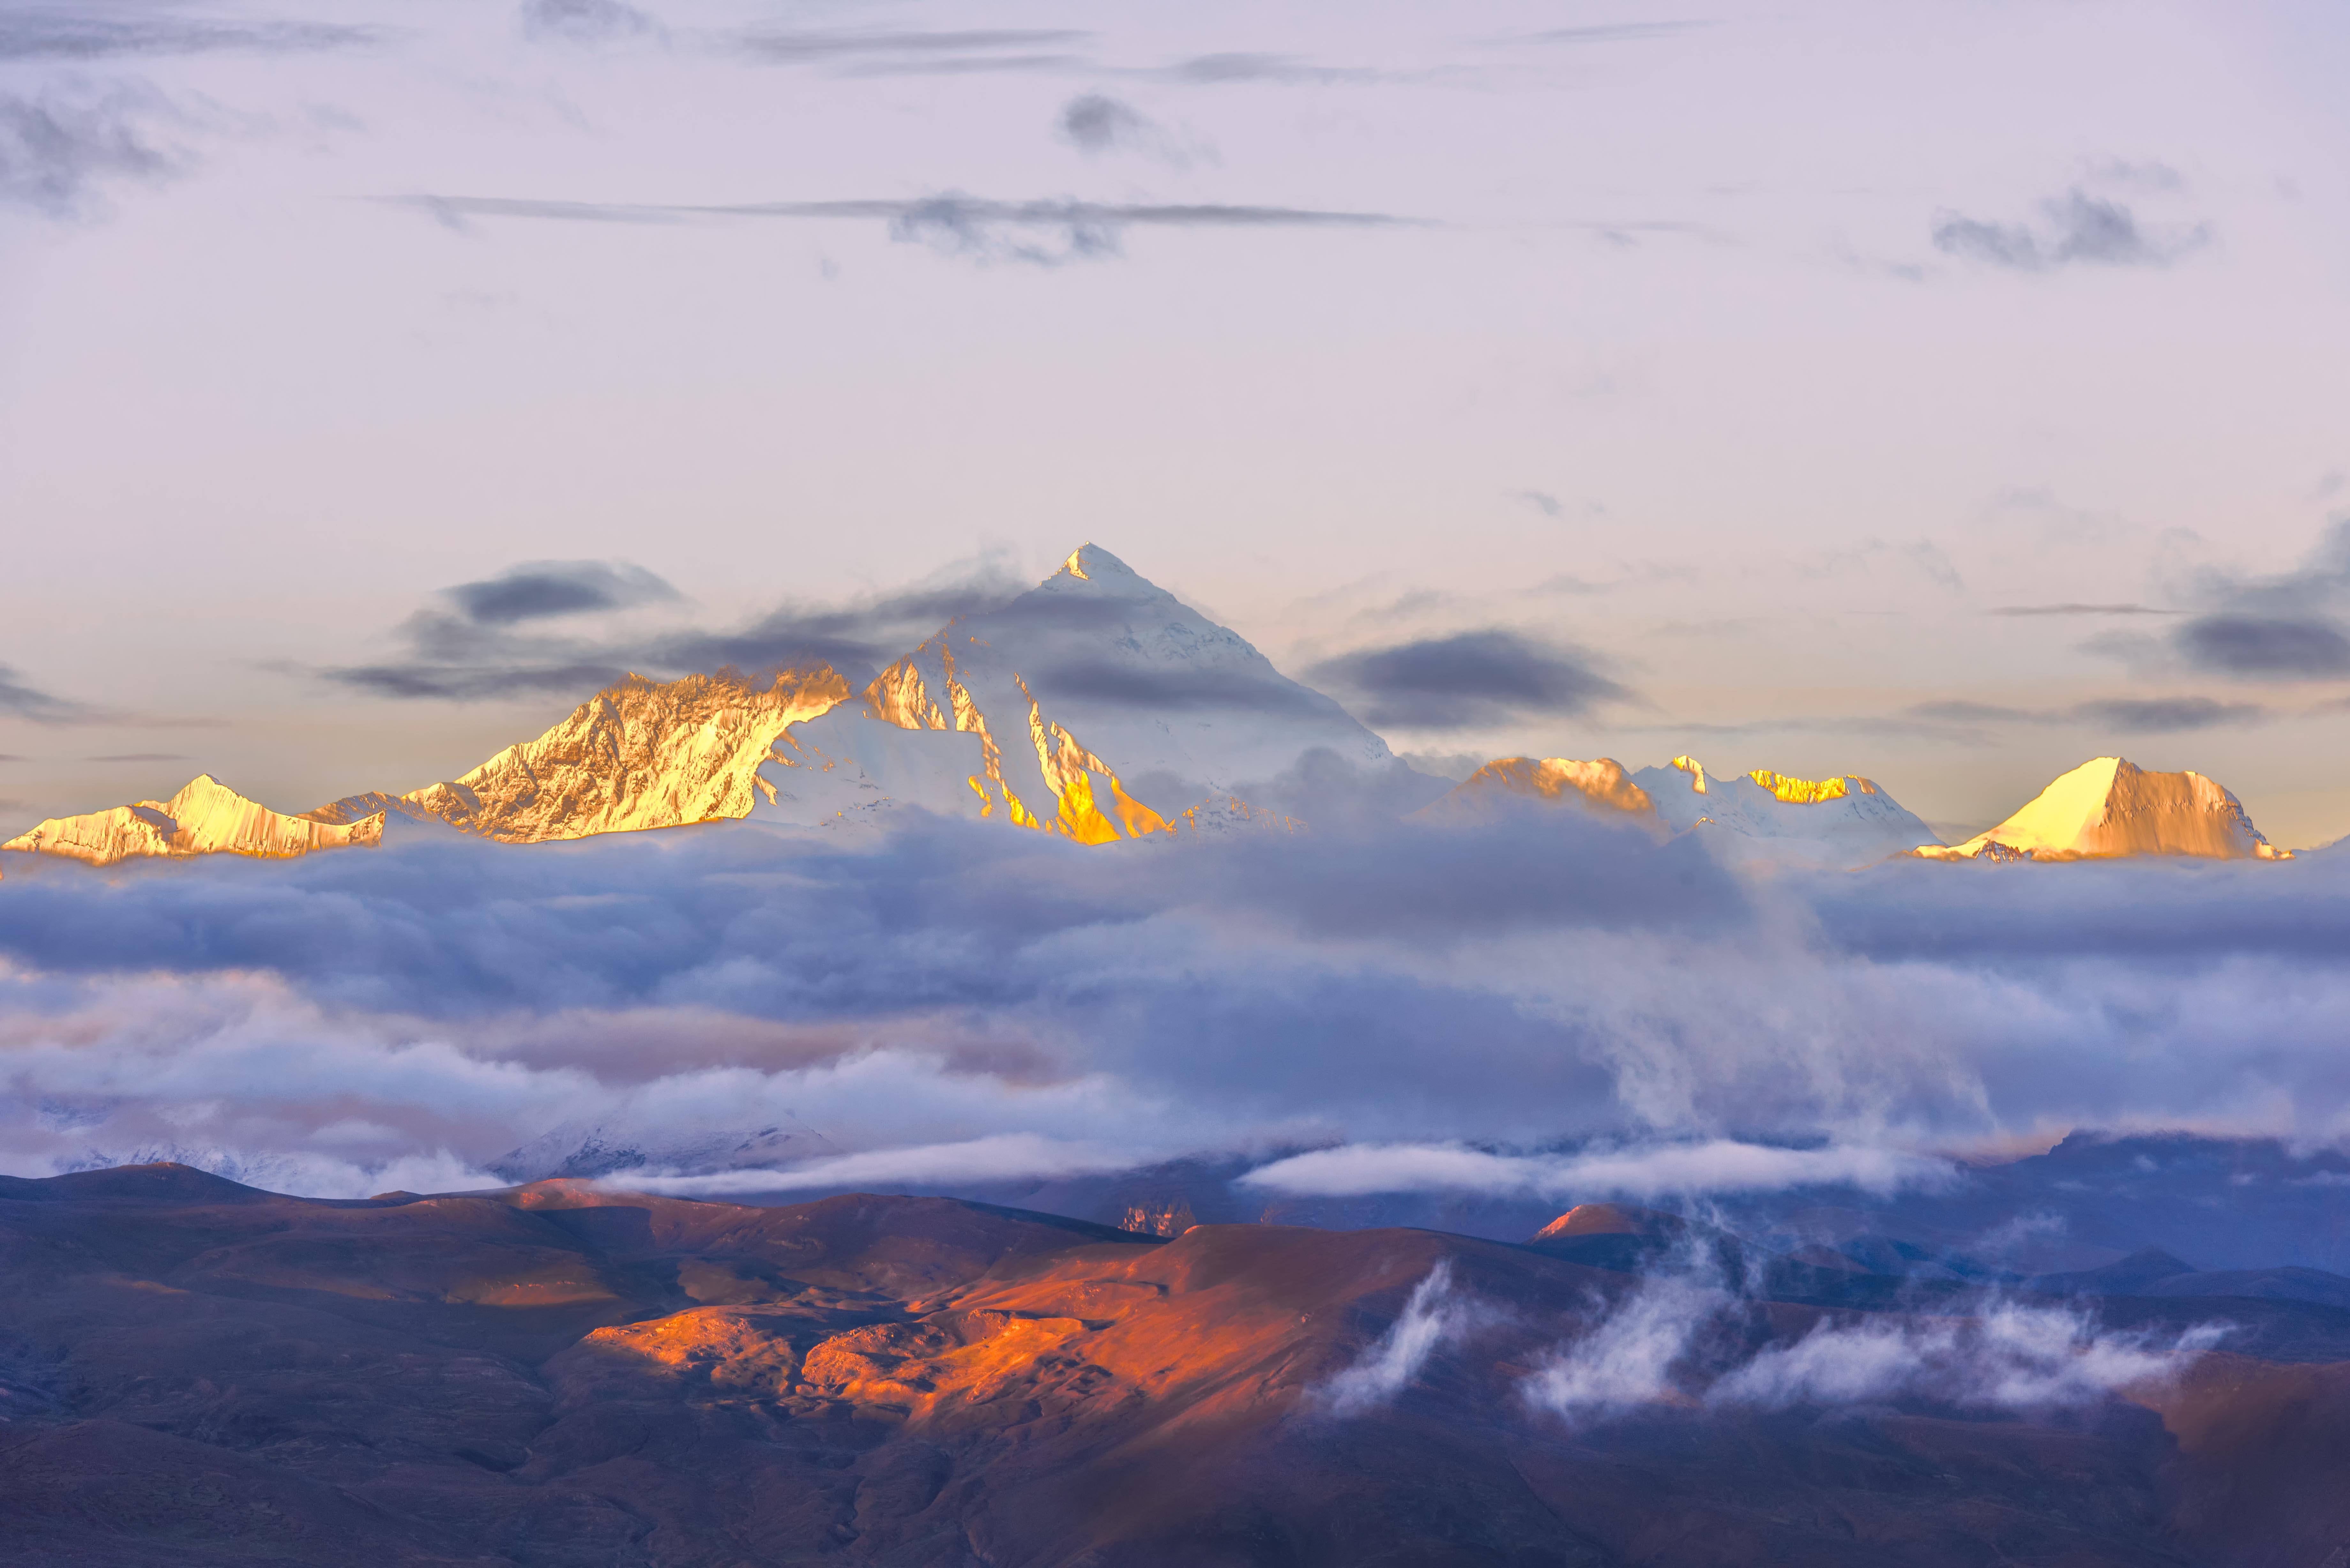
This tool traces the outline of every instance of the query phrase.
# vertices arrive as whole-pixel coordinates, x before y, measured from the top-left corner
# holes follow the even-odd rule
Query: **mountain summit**
[[[1415,805],[1442,786],[1411,773],[1335,701],[1285,677],[1242,637],[1193,610],[1097,545],[1084,545],[1046,580],[998,609],[951,622],[860,690],[827,664],[750,677],[732,670],[657,682],[636,675],[596,695],[537,739],[511,746],[461,777],[400,794],[357,794],[305,815],[336,826],[391,812],[509,842],[534,842],[743,817],[809,826],[856,821],[899,807],[994,820],[1097,843],[1161,832],[1278,826],[1287,819],[1243,800],[1268,789],[1293,805],[1318,786],[1418,788]]]
[[[2147,773],[2118,756],[2093,759],[2053,781],[2039,795],[1999,826],[1956,846],[1924,846],[1914,852],[1922,857],[2059,860],[2148,856],[2274,859],[2292,858],[2292,854],[2270,846],[2232,793],[2199,773]]]
[[[1315,760],[1357,779],[1403,770],[1384,742],[1330,699],[1283,675],[1244,639],[1197,612],[1091,543],[1073,553],[1053,576],[998,609],[952,621],[881,673],[856,702],[787,729],[759,776],[772,798],[753,809],[756,818],[812,825],[894,805],[1008,822],[1097,843],[1232,819],[1232,799],[1297,781]]]

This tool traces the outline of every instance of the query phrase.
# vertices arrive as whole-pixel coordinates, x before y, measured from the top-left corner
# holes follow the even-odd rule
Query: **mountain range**
[[[1083,545],[1047,580],[995,610],[956,619],[862,685],[823,661],[750,676],[732,668],[660,682],[635,675],[598,693],[538,738],[506,748],[461,777],[398,794],[362,793],[296,815],[274,812],[202,775],[173,797],[44,822],[0,847],[108,865],[129,858],[228,853],[270,857],[380,844],[388,823],[434,822],[506,843],[532,843],[733,819],[833,829],[884,820],[909,809],[1062,835],[1086,844],[1371,820],[1471,821],[1527,805],[1590,808],[1669,835],[1691,834],[1734,865],[1857,868],[1894,857],[2039,860],[2154,855],[2280,859],[2230,793],[2200,774],[2147,773],[2118,758],[2098,758],[2064,775],[2001,826],[1953,848],[1872,780],[1853,774],[1813,781],[1762,770],[1723,777],[1689,757],[1630,772],[1613,760],[1498,758],[1459,784],[1416,771],[1334,700],[1284,675],[1242,637],[1193,610],[1097,545]]]
[[[77,1568],[344,1563],[442,1568],[680,1568],[823,1563],[907,1568],[1698,1568],[2060,1563],[2080,1568],[2323,1568],[2350,1538],[2350,1310],[2220,1286],[2204,1294],[2175,1258],[2007,1288],[1881,1271],[1860,1242],[1783,1251],[1711,1224],[1614,1204],[1584,1204],[1505,1242],[1424,1230],[1201,1224],[1166,1238],[967,1200],[852,1195],[775,1209],[688,1201],[559,1180],[486,1191],[334,1200],[286,1198],[168,1163],[1,1183],[0,1562]]]

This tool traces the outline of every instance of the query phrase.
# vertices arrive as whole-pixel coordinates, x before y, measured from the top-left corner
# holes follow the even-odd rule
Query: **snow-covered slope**
[[[658,683],[634,674],[588,701],[537,739],[508,747],[457,780],[426,786],[402,796],[357,795],[307,815],[318,821],[347,820],[358,812],[394,810],[411,816],[434,818],[502,841],[524,843],[743,817],[759,794],[758,766],[785,726],[825,712],[852,696],[848,682],[827,665],[758,679],[730,670]]]
[[[384,819],[381,810],[338,824],[277,813],[241,795],[203,774],[165,802],[147,801],[83,815],[50,819],[1,846],[3,849],[57,855],[104,867],[129,858],[228,853],[265,857],[291,857],[327,848],[375,845],[380,841]]]
[[[1560,758],[1509,757],[1489,763],[1440,799],[1415,815],[1429,821],[1471,820],[1507,802],[1523,799],[1566,803],[1653,818],[1657,809],[1646,791],[1632,780],[1619,763],[1608,757],[1588,762]]]
[[[2190,772],[2148,773],[2118,757],[2100,757],[2061,775],[2031,802],[1998,826],[1959,846],[1925,845],[1914,852],[1924,857],[2058,860],[2146,856],[2283,859],[2292,854],[2271,846],[2231,793],[2205,776]]]
[[[952,622],[882,673],[853,705],[791,725],[759,774],[773,797],[754,808],[754,817],[814,826],[899,805],[1017,825],[1097,844],[1181,829],[1209,816],[1230,820],[1230,797],[1293,773],[1311,753],[1326,752],[1353,774],[1399,768],[1386,743],[1323,695],[1287,679],[1240,636],[1198,614],[1097,546],[1087,544],[1045,582],[998,610]]]
[[[1725,779],[1710,774],[1696,761],[1683,755],[1665,767],[1642,768],[1631,780],[1646,792],[1664,823],[1676,831],[1695,831],[1718,855],[1741,863],[1856,868],[1939,840],[1924,823],[1868,779],[1847,774],[1816,781],[1788,777],[1763,769]]]
[[[787,1112],[780,1120],[760,1127],[680,1133],[633,1127],[625,1122],[568,1122],[488,1163],[487,1169],[516,1184],[552,1178],[599,1178],[629,1171],[695,1173],[770,1168],[839,1154],[841,1148]]]

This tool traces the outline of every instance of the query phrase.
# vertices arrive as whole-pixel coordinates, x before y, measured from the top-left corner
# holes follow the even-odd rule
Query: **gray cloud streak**
[[[1048,265],[1118,254],[1125,231],[1131,227],[1262,229],[1353,229],[1421,226],[1425,221],[1385,213],[1216,203],[1109,203],[1074,200],[1001,201],[950,192],[920,199],[878,199],[702,205],[615,203],[510,198],[421,195],[385,199],[422,212],[461,232],[477,218],[514,218],[610,223],[659,223],[722,219],[881,220],[894,241],[920,244],[945,254],[983,262],[1007,261]]]
[[[51,694],[25,683],[13,668],[0,664],[0,713],[46,725],[91,724],[109,722],[120,716],[107,711]]]
[[[161,11],[97,13],[89,9],[40,8],[0,11],[0,60],[92,60],[125,57],[239,52],[277,54],[363,47],[381,42],[389,36],[381,29],[338,24],[275,20],[250,21],[175,16]]]
[[[2209,223],[2158,232],[2143,227],[2129,208],[2076,189],[2043,203],[2039,226],[1979,220],[1951,212],[1937,217],[1930,234],[1936,249],[1957,257],[2015,271],[2043,272],[2077,264],[2113,266],[2166,267],[2207,244],[2213,235]]]
[[[731,36],[727,47],[744,57],[766,64],[823,66],[847,75],[938,75],[1062,69],[1085,63],[1075,48],[1094,36],[1082,29],[976,29],[928,31],[752,29]]]

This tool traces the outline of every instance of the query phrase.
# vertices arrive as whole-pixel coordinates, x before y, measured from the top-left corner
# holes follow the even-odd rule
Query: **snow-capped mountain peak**
[[[1908,852],[1921,842],[1938,841],[1925,824],[1869,779],[1852,774],[1809,780],[1760,768],[1739,775],[1712,774],[1691,756],[1678,756],[1668,766],[1642,769],[1631,777],[1653,800],[1660,818],[1675,831],[1698,832],[1717,852],[1740,862],[1856,867]]]
[[[1040,585],[997,609],[952,621],[881,674],[857,704],[789,727],[760,774],[775,798],[753,815],[814,825],[906,804],[938,813],[994,818],[1097,843],[1180,829],[1199,805],[1250,793],[1293,772],[1310,753],[1329,752],[1357,774],[1399,768],[1385,742],[1326,697],[1288,679],[1240,635],[1208,619],[1097,545],[1084,545]]]
[[[1923,857],[2059,860],[2148,856],[2179,856],[2212,858],[2287,859],[2293,855],[2270,845],[2232,793],[2199,773],[2149,773],[2116,755],[2093,759],[2058,777],[2005,822],[1956,846],[1925,846],[1915,852]]]
[[[1,849],[56,855],[102,867],[135,857],[175,857],[216,853],[281,858],[328,848],[375,845],[380,841],[384,818],[380,810],[340,824],[277,813],[222,784],[210,774],[200,774],[166,801],[147,801],[77,816],[49,819],[0,846]]]

